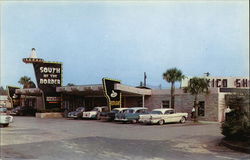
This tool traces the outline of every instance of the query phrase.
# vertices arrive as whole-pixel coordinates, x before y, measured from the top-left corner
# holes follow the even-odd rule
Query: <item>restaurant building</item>
[[[225,95],[234,93],[241,90],[249,90],[249,80],[245,77],[221,77],[207,77],[210,79],[214,79],[220,81],[219,79],[227,80],[230,85],[231,81],[237,82],[240,80],[242,86],[236,85],[239,83],[233,83],[232,82],[233,86],[223,87],[218,87],[210,84],[209,94],[198,95],[199,109],[198,107],[199,120],[214,121],[218,121],[220,122],[224,120],[224,112],[226,108],[225,99]],[[170,103],[171,96],[170,95],[170,89],[155,89],[132,87],[127,85],[119,84],[114,84],[114,90],[121,92],[121,103],[120,107],[146,107],[150,110],[157,108],[168,108],[171,106]],[[67,86],[57,87],[56,92],[61,94],[62,100],[59,107],[62,109],[66,109],[70,111],[76,109],[77,107],[84,106],[90,109],[96,106],[108,106],[107,99],[104,94],[104,89],[102,84],[98,84],[96,85],[87,85]],[[178,112],[187,112],[190,116],[194,103],[194,97],[181,88],[177,88],[179,89],[175,89],[175,110]],[[30,102],[35,108],[40,109],[44,109],[40,106],[44,106],[43,101],[42,95],[42,91],[36,87],[32,89],[17,89],[15,93],[23,95],[22,97],[26,96],[31,102]],[[182,83],[182,87],[185,87],[185,79]],[[246,87],[246,79],[248,83]]]
[[[14,92],[22,98],[21,105],[30,105],[39,110],[58,108],[69,111],[74,110],[78,107],[84,106],[89,110],[96,106],[109,106],[110,109],[117,107],[146,107],[150,110],[157,108],[170,108],[170,89],[153,89],[143,86],[135,87],[122,84],[121,81],[107,78],[103,78],[101,84],[85,85],[62,86],[62,64],[57,62],[55,63],[45,62],[41,59],[34,58],[29,58],[24,59],[24,63],[33,63],[34,69],[35,70],[38,88],[20,89],[16,89]],[[235,93],[236,91],[247,90],[249,93],[249,85],[250,87],[249,77],[206,77],[209,81],[209,94],[203,94],[198,96],[199,107],[198,110],[199,120],[216,121],[220,122],[224,120],[224,112],[226,108],[225,99],[225,95]],[[187,86],[187,84],[191,77],[184,79],[181,83],[181,87],[175,90],[175,104],[174,104],[176,112],[185,112],[189,113],[189,118],[194,104],[194,96],[186,92],[182,89]]]

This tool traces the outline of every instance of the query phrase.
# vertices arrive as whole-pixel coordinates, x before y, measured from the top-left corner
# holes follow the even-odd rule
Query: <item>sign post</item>
[[[58,62],[47,62],[40,58],[37,58],[35,48],[32,48],[32,50],[31,54],[29,58],[23,58],[23,62],[25,63],[29,63],[33,64],[34,69],[38,88],[42,90],[42,94],[44,102],[44,107],[42,108],[49,109],[56,108],[60,107],[62,99],[60,93],[56,93],[56,87],[61,87],[62,85],[62,63]]]
[[[115,108],[121,108],[121,92],[120,90],[116,90],[115,91],[114,86],[116,83],[120,83],[120,81],[118,80],[111,79],[107,78],[103,78],[102,81],[103,84],[104,94],[107,99],[108,106],[110,111]]]
[[[60,107],[61,99],[61,94],[56,92],[56,87],[58,87],[62,86],[62,63],[56,62],[44,62],[42,63],[33,63],[33,65],[36,77],[38,87],[43,91],[45,106],[46,109],[57,108],[59,105]]]

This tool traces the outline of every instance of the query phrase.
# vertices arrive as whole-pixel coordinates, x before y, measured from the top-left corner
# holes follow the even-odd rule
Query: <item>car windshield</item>
[[[22,107],[20,106],[17,107],[13,109],[20,109]]]
[[[99,109],[97,108],[95,108],[91,111],[99,111]]]
[[[3,113],[7,112],[7,108],[0,108],[0,112]]]
[[[110,112],[114,113],[118,113],[120,111],[118,110],[113,110]]]
[[[84,109],[84,107],[80,107],[76,109],[76,111],[80,111]]]
[[[125,113],[133,113],[135,111],[132,109],[128,109],[123,112]]]
[[[104,107],[103,109],[102,107],[102,112],[108,112],[110,110],[106,107]]]
[[[162,112],[160,111],[152,111],[151,114],[162,114]]]
[[[122,110],[118,112],[123,113],[127,110]]]

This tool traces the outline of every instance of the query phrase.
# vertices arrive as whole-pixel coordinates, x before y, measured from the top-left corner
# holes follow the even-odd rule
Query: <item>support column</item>
[[[145,95],[142,95],[142,107],[146,106],[145,105]]]
[[[123,102],[123,107],[126,107],[126,97],[124,96],[123,98],[124,102],[123,100],[124,104]]]

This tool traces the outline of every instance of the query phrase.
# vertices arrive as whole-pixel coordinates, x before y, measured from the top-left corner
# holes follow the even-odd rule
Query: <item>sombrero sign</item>
[[[33,64],[34,69],[38,87],[40,89],[43,91],[43,96],[45,104],[44,104],[46,109],[60,107],[61,99],[62,101],[61,96],[60,94],[56,92],[56,87],[61,87],[62,85],[62,63],[58,62],[47,62],[40,58],[37,58],[35,48],[32,48],[32,50],[31,54],[29,58],[23,58],[23,62],[29,64],[29,63]]]
[[[118,80],[116,80],[108,78],[104,78],[102,79],[104,94],[107,99],[108,104],[109,108],[109,110],[112,110],[114,108],[120,108],[121,106],[121,92],[120,90],[116,90],[115,91],[114,86],[116,83],[120,83],[120,81]]]

